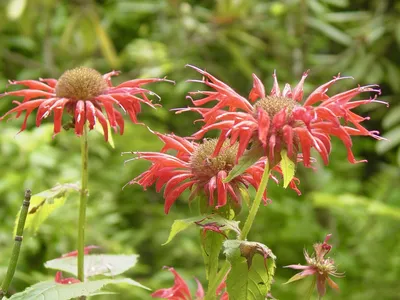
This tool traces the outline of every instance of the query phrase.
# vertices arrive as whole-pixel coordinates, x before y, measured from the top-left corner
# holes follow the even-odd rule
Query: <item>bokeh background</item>
[[[378,142],[369,138],[354,138],[354,153],[358,159],[368,159],[368,163],[352,165],[347,162],[345,151],[339,140],[335,140],[329,166],[323,166],[318,160],[316,172],[299,167],[301,196],[270,183],[269,194],[274,203],[261,209],[249,238],[267,244],[277,256],[278,267],[272,292],[277,299],[302,299],[309,282],[282,285],[294,274],[294,270],[282,269],[284,265],[304,262],[303,247],[311,251],[313,242],[322,240],[327,233],[332,233],[334,247],[331,255],[347,277],[337,280],[341,288],[340,295],[329,291],[326,299],[400,299],[400,103],[400,1],[376,0],[291,0],[281,1],[251,0],[183,1],[177,0],[105,1],[0,0],[0,93],[6,89],[8,79],[35,79],[41,77],[58,77],[67,69],[83,65],[95,68],[104,73],[116,68],[123,73],[112,81],[117,82],[139,77],[167,77],[177,82],[175,87],[165,83],[153,84],[150,88],[161,95],[163,108],[156,110],[145,108],[139,118],[154,130],[188,136],[200,125],[192,123],[197,116],[191,113],[176,115],[169,109],[190,105],[185,96],[188,91],[202,88],[199,84],[185,82],[191,78],[199,79],[199,74],[184,65],[189,63],[206,69],[246,96],[252,87],[251,73],[256,73],[270,89],[272,85],[272,72],[276,69],[280,82],[297,83],[305,69],[312,69],[305,85],[306,94],[338,73],[356,78],[338,82],[329,92],[338,92],[358,85],[379,83],[383,91],[380,99],[390,103],[389,109],[384,105],[368,105],[357,112],[371,117],[366,126],[380,131],[391,142]],[[173,220],[193,215],[195,211],[189,208],[185,194],[174,206],[169,215],[163,215],[163,198],[152,189],[145,192],[138,186],[122,186],[147,168],[148,163],[139,161],[123,164],[130,156],[121,157],[120,152],[134,150],[159,151],[161,143],[142,126],[127,124],[125,135],[114,137],[114,149],[96,132],[90,133],[90,196],[88,212],[87,243],[101,246],[105,253],[140,253],[140,263],[127,275],[154,289],[172,285],[172,276],[162,266],[174,266],[195,289],[194,276],[205,282],[198,230],[192,229],[181,234],[170,244],[163,246]],[[22,119],[0,122],[0,267],[0,276],[3,277],[10,253],[14,220],[21,203],[24,189],[29,187],[36,193],[60,183],[79,181],[80,171],[79,140],[71,131],[64,131],[52,139],[52,121],[47,121],[39,128],[34,127],[34,118],[30,118],[28,130],[17,135]],[[76,249],[77,196],[72,194],[64,207],[56,211],[35,235],[25,236],[21,258],[11,291],[20,291],[27,286],[54,276],[54,272],[43,267],[43,262]],[[149,293],[137,288],[121,286],[112,288],[121,294],[103,299],[150,299]],[[1,115],[14,106],[9,97],[0,100]],[[247,215],[245,207],[241,218]]]

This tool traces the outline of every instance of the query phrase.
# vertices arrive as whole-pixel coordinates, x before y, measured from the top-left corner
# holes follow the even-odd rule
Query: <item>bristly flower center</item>
[[[217,175],[219,171],[226,171],[227,173],[233,168],[238,150],[238,142],[231,146],[229,146],[229,141],[226,141],[223,145],[218,155],[214,157],[211,157],[216,147],[217,143],[217,139],[212,139],[208,140],[205,140],[195,151],[192,156],[191,161],[191,166],[193,174],[199,177],[206,177],[210,178]]]
[[[258,107],[261,107],[264,111],[268,113],[269,117],[272,119],[276,114],[282,110],[282,109],[287,108],[287,112],[288,116],[290,116],[293,110],[297,105],[297,101],[294,100],[290,98],[278,96],[265,96],[267,97],[261,99],[254,104],[254,112],[256,115]]]
[[[83,67],[79,67],[67,71],[63,73],[59,79],[55,88],[56,96],[60,98],[68,98],[76,100],[88,100],[101,94],[107,89],[107,84],[100,73],[92,68]]]

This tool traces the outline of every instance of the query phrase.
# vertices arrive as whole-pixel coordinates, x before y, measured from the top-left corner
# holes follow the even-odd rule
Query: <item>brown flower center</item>
[[[238,145],[236,142],[233,146],[229,146],[229,141],[226,141],[223,145],[218,155],[214,157],[211,157],[216,147],[217,143],[217,139],[211,139],[209,140],[205,140],[195,151],[192,156],[191,161],[191,167],[194,174],[200,177],[206,176],[207,178],[212,177],[218,174],[218,172],[223,170],[229,172],[233,168],[235,161],[238,149]]]
[[[107,84],[100,73],[92,68],[83,67],[80,67],[65,71],[59,79],[55,88],[56,96],[62,98],[68,98],[76,100],[87,100],[97,96],[103,93],[107,88]]]
[[[294,100],[290,98],[278,96],[267,96],[258,101],[254,104],[254,112],[256,115],[258,107],[260,107],[265,111],[266,111],[271,119],[279,112],[283,109],[287,107],[288,116],[290,116],[293,110],[297,105],[297,101]]]

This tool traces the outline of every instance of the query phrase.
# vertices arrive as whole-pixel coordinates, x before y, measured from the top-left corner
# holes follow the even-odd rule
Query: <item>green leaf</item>
[[[79,184],[59,184],[52,188],[36,194],[31,197],[30,205],[28,215],[25,224],[25,229],[27,232],[34,233],[38,230],[40,226],[49,216],[54,210],[64,205],[66,199],[69,192],[74,191],[79,191],[80,189]],[[15,235],[17,224],[15,224],[14,229],[14,235]],[[16,220],[20,219],[19,218],[20,212],[18,212]]]
[[[284,182],[283,186],[286,188],[294,177],[295,173],[295,164],[287,155],[287,149],[286,151],[285,149],[281,151],[281,159],[280,164],[282,171]]]
[[[300,274],[302,273],[298,273],[293,276],[286,282],[283,284],[288,284],[295,281],[303,279],[306,276],[302,275]]]
[[[20,18],[24,11],[26,6],[27,2],[26,0],[10,0],[7,6],[7,17],[11,20],[16,20]]]
[[[275,257],[269,248],[261,243],[236,240],[228,240],[224,242],[224,253],[231,264],[231,269],[227,278],[227,288],[230,299],[237,300],[264,300],[268,292],[271,288],[272,281],[275,270]],[[267,260],[263,260],[265,256]]]
[[[250,300],[262,299],[264,300],[268,292],[270,291],[273,277],[275,272],[276,265],[274,259],[268,259],[267,264],[267,269],[264,263],[264,259],[261,255],[257,255],[253,258],[253,262],[250,268],[248,275],[248,294],[247,299]]]
[[[316,30],[320,31],[328,37],[337,42],[346,46],[350,46],[352,42],[352,38],[348,35],[335,27],[318,19],[311,17],[309,17],[307,21],[308,21],[308,25]]]
[[[203,217],[205,216],[199,216],[190,218],[187,219],[175,220],[171,228],[171,230],[168,238],[166,242],[163,244],[161,245],[165,245],[172,241],[173,238],[180,232],[185,230],[191,226],[195,224],[195,222],[197,222],[205,218]]]
[[[229,299],[236,300],[247,300],[248,276],[248,268],[246,258],[240,256],[233,260],[229,260],[231,264],[231,269],[227,277],[226,281],[227,287],[227,291],[229,295]],[[265,294],[263,298],[265,300]]]
[[[260,159],[263,155],[263,150],[261,146],[253,146],[251,149],[247,150],[239,160],[238,164],[233,167],[233,168],[225,179],[224,182],[228,182],[230,181],[244,172],[251,166]]]
[[[84,273],[86,277],[89,277],[97,275],[114,276],[121,274],[136,265],[137,261],[138,255],[106,255],[101,254],[99,255],[93,254],[91,255],[85,255],[84,266]],[[46,268],[54,269],[64,271],[77,276],[77,257],[65,257],[48,261],[44,264]]]
[[[224,237],[220,234],[216,232],[210,231],[206,231],[205,235],[202,234],[201,238],[202,240],[202,245],[201,249],[206,269],[206,276],[208,280],[210,275],[214,278],[218,271],[219,255],[220,249],[221,249]]]
[[[40,282],[28,288],[22,292],[13,295],[10,300],[66,300],[82,296],[88,296],[100,290],[104,286],[110,284],[118,284],[125,283],[134,286],[140,287],[148,290],[150,289],[133,280],[129,278],[124,278],[120,279],[105,279],[72,284],[61,284],[51,281]]]
[[[196,224],[200,226],[212,223],[216,226],[220,227],[219,229],[223,231],[234,231],[239,237],[240,233],[239,224],[241,222],[226,219],[216,214],[212,214],[210,215],[203,215],[190,218],[187,219],[175,220],[171,228],[169,236],[167,240],[163,245],[167,244],[180,232],[185,230],[191,226]]]

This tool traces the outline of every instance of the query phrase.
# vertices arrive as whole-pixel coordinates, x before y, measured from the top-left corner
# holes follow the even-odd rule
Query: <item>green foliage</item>
[[[52,188],[31,196],[30,206],[25,224],[25,232],[29,233],[34,233],[38,230],[41,225],[50,215],[54,210],[59,208],[63,206],[67,198],[68,194],[72,191],[78,192],[80,188],[78,184],[59,184]],[[14,236],[18,227],[18,222],[16,221],[14,228]],[[19,220],[20,210],[15,220]]]
[[[282,171],[284,181],[283,184],[284,188],[288,188],[287,187],[293,178],[295,174],[295,164],[287,155],[287,150],[282,150],[281,153],[281,159],[280,164]]]
[[[210,275],[214,278],[218,271],[219,261],[219,253],[220,253],[224,237],[220,234],[212,231],[207,231],[204,233],[202,233],[201,241],[202,253],[204,261],[206,272],[206,277],[209,281]]]
[[[240,234],[239,223],[238,221],[230,220],[224,218],[216,214],[210,215],[202,215],[195,217],[190,218],[181,220],[174,220],[169,236],[167,240],[163,245],[165,245],[172,241],[173,238],[180,232],[185,230],[194,225],[197,225],[201,227],[205,225],[210,224],[214,226],[219,228],[221,231],[225,231],[229,232],[230,231],[235,232],[238,237]]]
[[[178,233],[183,231],[187,229],[193,225],[195,225],[195,221],[196,222],[200,221],[205,218],[202,216],[198,216],[192,218],[180,220],[175,220],[173,223],[169,236],[167,240],[163,245],[165,245],[172,241],[172,240]]]
[[[227,283],[227,288],[230,299],[239,300],[264,300],[270,290],[276,266],[275,263],[275,257],[272,253],[266,246],[259,243],[238,241],[239,240],[229,240],[224,243],[224,252],[231,265],[231,268],[226,281]],[[267,253],[271,255],[267,258],[263,253]],[[249,250],[245,248],[249,246]]]
[[[240,158],[238,164],[236,164],[225,179],[226,180],[223,181],[228,182],[230,181],[244,172],[251,166],[260,159],[260,158],[263,154],[263,152],[262,147],[258,146],[255,146],[250,149],[246,151],[245,152]]]
[[[120,279],[103,279],[73,284],[59,284],[53,281],[40,282],[28,288],[24,291],[20,293],[15,294],[8,299],[13,300],[23,299],[26,300],[34,300],[38,299],[45,300],[51,300],[55,299],[62,300],[67,300],[78,297],[83,296],[89,296],[97,292],[106,285],[113,284],[121,284],[123,283],[142,288],[147,289],[147,288],[135,281],[129,278],[124,278]]]
[[[136,265],[138,257],[138,255],[107,255],[103,254],[97,255],[91,254],[93,255],[85,255],[85,264],[84,268],[85,272],[85,276],[88,277],[99,275],[110,276],[115,276],[121,274],[125,272]],[[68,257],[60,258],[48,261],[45,263],[45,267],[48,268],[67,272],[77,277],[77,256],[72,257]]]

